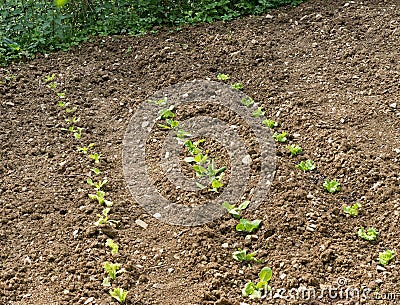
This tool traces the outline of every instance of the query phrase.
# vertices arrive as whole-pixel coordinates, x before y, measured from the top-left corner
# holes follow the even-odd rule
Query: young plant
[[[288,133],[287,132],[283,132],[281,133],[274,133],[273,137],[276,142],[283,143],[287,141],[287,137]]]
[[[253,117],[257,118],[261,117],[265,115],[265,111],[263,111],[263,107],[258,107],[257,110],[255,110],[252,114]]]
[[[223,81],[225,81],[230,79],[230,75],[228,74],[224,74],[220,73],[217,75],[217,79]]]
[[[65,119],[66,123],[69,125],[77,123],[80,121],[80,117],[77,118],[75,117],[71,118],[69,118]]]
[[[351,206],[348,206],[344,205],[343,208],[344,213],[354,217],[357,216],[358,216],[359,210],[362,206],[360,203],[356,203]]]
[[[379,253],[379,259],[378,259],[380,264],[384,266],[389,264],[390,261],[394,258],[395,254],[395,252],[390,250],[386,250],[383,252]]]
[[[105,245],[111,249],[111,254],[113,255],[117,254],[119,249],[118,244],[117,244],[111,239],[107,239],[106,243]]]
[[[261,292],[264,288],[265,293],[271,289],[268,284],[270,280],[272,277],[272,270],[268,267],[263,267],[259,274],[259,281],[256,285],[251,281],[247,283],[246,284],[242,291],[242,295],[244,296],[248,296],[252,299],[259,298],[261,298],[262,294]]]
[[[326,179],[323,184],[324,189],[328,191],[330,193],[334,193],[340,191],[340,186],[339,182],[334,179],[332,180]]]
[[[92,168],[91,171],[95,173],[97,175],[98,175],[102,172],[97,168]]]
[[[199,154],[201,150],[198,146],[202,143],[205,142],[205,139],[201,139],[195,142],[190,141],[192,140],[187,140],[184,144],[187,148],[187,149],[191,155],[195,155]]]
[[[231,88],[235,90],[242,90],[243,88],[243,84],[241,83],[235,83],[231,85]]]
[[[108,207],[112,206],[113,204],[113,202],[111,201],[109,201],[104,198],[106,192],[98,190],[96,193],[97,194],[88,194],[88,197],[92,200],[99,201],[97,202],[101,205],[104,205]]]
[[[168,125],[162,124],[158,124],[157,126],[162,129],[173,129],[178,127],[179,123],[180,122],[171,119],[167,119],[165,120],[167,124]]]
[[[235,260],[241,262],[249,262],[253,261],[260,262],[260,260],[258,260],[254,257],[256,254],[256,252],[254,252],[247,254],[246,250],[242,250],[241,248],[238,248],[238,251],[233,252],[232,257]]]
[[[118,301],[118,302],[123,303],[126,301],[126,297],[128,293],[128,291],[126,291],[122,288],[115,288],[112,290],[110,290],[110,293],[111,297],[112,297]]]
[[[46,83],[53,81],[56,75],[55,74],[54,72],[52,75],[44,76],[46,77],[42,80]]]
[[[254,104],[254,100],[250,97],[246,98],[244,98],[241,100],[241,104],[242,104],[247,107],[249,107],[253,105]]]
[[[166,106],[167,104],[167,98],[164,98],[156,101],[154,100],[148,100],[147,102],[151,103],[158,106]]]
[[[358,231],[358,236],[365,240],[369,241],[373,241],[376,240],[377,236],[378,236],[379,232],[377,232],[375,228],[368,228],[368,229],[365,233],[364,227],[361,227]]]
[[[174,106],[172,105],[168,108],[167,108],[160,110],[159,115],[160,115],[160,119],[164,120],[169,119],[175,118],[174,117],[175,115],[172,110],[174,109]]]
[[[76,111],[77,109],[77,107],[72,107],[74,108],[66,108],[65,111],[67,113],[72,113]]]
[[[77,140],[81,139],[82,129],[83,128],[77,127],[75,132],[73,134],[76,140],[77,138]]]
[[[56,94],[60,97],[58,98],[65,98],[66,91],[65,93],[65,91],[63,92],[59,92]]]
[[[94,160],[95,165],[96,164],[100,163],[100,160],[101,154],[96,153],[94,154],[90,154],[89,157],[90,159]]]
[[[89,185],[94,187],[95,189],[99,191],[107,182],[107,179],[103,179],[103,181],[99,181],[96,183],[93,182],[92,179],[88,178],[87,180],[87,184],[89,184]]]
[[[103,224],[106,224],[108,221],[108,214],[110,210],[110,208],[106,207],[108,208],[103,209],[102,214],[97,214],[98,218],[99,217],[97,221],[93,224],[96,226],[99,226]]]
[[[178,129],[180,130],[176,131],[176,138],[178,138],[180,140],[184,140],[186,138],[191,136],[191,134],[182,129]]]
[[[57,106],[58,106],[62,108],[66,106],[67,106],[68,103],[66,103],[62,101],[58,101]]]
[[[288,145],[286,148],[288,149],[291,155],[291,156],[295,156],[301,153],[302,153],[302,148],[300,146],[294,145]]]
[[[270,119],[266,119],[262,121],[262,124],[267,127],[271,128],[271,129],[275,127],[278,127],[279,124],[276,122]]]
[[[47,86],[52,89],[53,89],[53,90],[57,88],[57,83],[56,82],[52,82],[47,85]]]
[[[258,220],[250,221],[246,219],[240,219],[240,223],[236,225],[236,230],[238,231],[242,231],[246,232],[251,233],[257,230],[259,227],[261,223],[261,220]]]
[[[316,167],[316,166],[313,160],[309,159],[305,161],[302,161],[298,164],[295,167],[305,172],[308,171],[314,170]]]
[[[250,201],[246,201],[242,202],[237,208],[235,205],[228,204],[230,203],[226,201],[222,204],[223,207],[227,209],[228,213],[232,215],[234,218],[238,218],[238,220],[241,216],[241,212],[247,208],[250,203]]]
[[[94,143],[90,143],[86,148],[86,146],[82,147],[77,147],[77,149],[78,151],[83,153],[86,154],[87,154],[88,150],[94,146]]]
[[[121,265],[118,263],[111,263],[107,261],[103,264],[104,271],[105,270],[107,273],[109,278],[113,280],[115,279],[118,274],[124,272],[124,269],[121,269]]]

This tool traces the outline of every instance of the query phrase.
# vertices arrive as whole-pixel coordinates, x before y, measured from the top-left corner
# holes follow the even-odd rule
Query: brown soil
[[[113,302],[101,283],[104,276],[102,265],[105,260],[119,261],[127,271],[114,283],[128,290],[128,304],[261,304],[328,304],[332,303],[355,304],[359,301],[322,299],[314,301],[252,300],[241,296],[241,289],[248,280],[256,281],[259,270],[266,265],[273,269],[272,288],[284,288],[337,286],[337,278],[346,278],[350,287],[368,287],[380,293],[396,293],[399,300],[400,278],[398,260],[393,260],[384,272],[376,269],[378,253],[388,248],[399,252],[400,177],[399,164],[400,135],[398,131],[400,87],[400,6],[394,1],[338,1],[312,0],[296,8],[285,8],[270,12],[272,16],[250,17],[231,22],[185,28],[178,32],[164,32],[139,38],[122,36],[101,38],[66,53],[57,53],[41,56],[26,64],[14,65],[1,70],[0,101],[1,124],[0,203],[0,254],[2,261],[0,276],[0,304],[109,304]],[[280,122],[279,130],[291,132],[290,142],[303,146],[304,155],[290,158],[284,145],[277,144],[277,172],[266,202],[246,217],[263,219],[262,228],[250,240],[235,231],[236,220],[226,217],[204,226],[188,228],[161,224],[137,205],[126,187],[122,171],[121,151],[125,128],[137,105],[158,90],[179,82],[196,79],[214,79],[220,71],[232,75],[232,82],[244,82],[244,92],[264,106],[268,116]],[[94,150],[103,154],[100,168],[109,181],[106,188],[107,197],[115,202],[110,217],[122,221],[119,229],[97,228],[93,224],[102,208],[86,197],[92,190],[85,182],[92,166],[87,155],[76,152],[76,145],[96,143]],[[66,100],[79,108],[75,115],[81,117],[82,141],[77,141],[61,130],[68,115],[57,107],[58,97],[43,82],[43,77],[56,72],[57,92],[66,90]],[[231,255],[238,247],[258,251],[257,257],[265,261],[250,268],[232,260]],[[378,240],[370,244],[356,236],[359,226],[374,227],[380,232]],[[325,177],[338,179],[343,191],[333,195],[325,192],[321,185]],[[318,171],[303,173],[294,168],[295,163],[309,158],[316,160]],[[363,204],[362,213],[354,219],[343,214],[342,205],[358,202]],[[119,254],[112,258],[103,243],[111,235],[120,246]],[[135,224],[137,218],[149,223],[147,231]],[[393,304],[388,301],[367,301],[371,304]],[[7,70],[15,77],[6,81]]]

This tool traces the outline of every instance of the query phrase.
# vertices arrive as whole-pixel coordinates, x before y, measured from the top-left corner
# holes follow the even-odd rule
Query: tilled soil
[[[313,0],[294,8],[282,8],[264,16],[184,28],[173,32],[167,30],[142,37],[117,36],[97,39],[67,53],[54,53],[2,69],[0,89],[1,135],[0,192],[0,252],[2,263],[0,274],[0,304],[114,304],[102,282],[105,275],[101,264],[106,260],[119,262],[127,270],[113,283],[129,291],[127,304],[309,304],[395,304],[394,300],[345,300],[326,296],[312,300],[282,300],[278,298],[255,301],[240,295],[246,281],[257,281],[258,273],[263,266],[272,267],[273,275],[270,285],[274,290],[304,287],[318,291],[327,287],[369,288],[379,296],[390,293],[400,300],[399,267],[397,258],[382,270],[376,258],[385,248],[400,252],[399,237],[400,192],[399,187],[400,135],[398,130],[400,86],[400,6],[394,1],[354,1],[348,2]],[[283,144],[277,144],[276,175],[266,200],[255,212],[245,214],[249,219],[262,218],[262,228],[249,238],[235,231],[236,220],[228,216],[200,227],[179,227],[160,223],[141,208],[127,189],[122,170],[122,143],[126,127],[137,106],[159,89],[184,81],[199,79],[216,80],[217,73],[230,73],[233,82],[243,82],[245,92],[266,109],[266,115],[280,123],[277,130],[290,132],[289,143],[302,145],[305,154],[291,158]],[[86,196],[94,190],[85,183],[93,166],[87,155],[76,152],[76,146],[91,143],[97,144],[93,150],[102,154],[100,169],[109,181],[105,189],[108,198],[114,202],[110,217],[121,222],[117,229],[93,226],[102,208]],[[57,92],[66,91],[66,101],[79,109],[73,114],[67,114],[57,106],[58,97],[43,81],[44,77],[56,73]],[[243,265],[230,258],[237,247],[255,251],[264,262]],[[66,127],[64,119],[78,115],[81,119],[77,126],[84,128],[79,142],[61,128]],[[376,242],[366,242],[356,235],[360,226],[376,228],[380,233]],[[321,187],[325,178],[338,179],[343,189],[338,194],[329,194]],[[317,170],[305,174],[293,166],[309,157],[317,163]],[[343,214],[342,205],[362,203],[361,215],[352,218]],[[104,244],[110,236],[120,245],[120,252],[112,258]],[[139,218],[150,225],[145,230],[134,222]]]

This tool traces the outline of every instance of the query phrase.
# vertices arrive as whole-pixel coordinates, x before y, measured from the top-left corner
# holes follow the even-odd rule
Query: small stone
[[[379,271],[383,271],[382,272],[387,270],[383,267],[379,265],[378,264],[376,268],[378,272]]]
[[[281,273],[283,274],[279,274],[281,275],[279,276],[281,280],[285,279],[286,278],[286,274],[285,273]]]
[[[222,246],[222,248],[228,248],[229,246],[229,244],[227,243],[223,243]]]
[[[174,270],[174,268],[170,268],[166,271],[168,271],[168,273],[172,273]]]
[[[161,218],[161,214],[160,213],[156,213],[152,216],[156,218],[156,219],[160,219]]]
[[[15,104],[11,102],[6,102],[6,105],[11,106],[15,106]]]
[[[144,229],[147,229],[148,228],[148,224],[143,221],[139,219],[136,219],[135,222],[136,224]]]
[[[247,165],[251,163],[251,159],[250,155],[246,155],[242,160],[242,163]]]
[[[274,18],[274,16],[269,14],[268,13],[265,17],[266,19],[270,19]]]
[[[84,304],[88,304],[92,302],[94,299],[94,297],[89,297],[84,303]]]
[[[72,232],[74,233],[72,233],[75,240],[77,238],[79,233],[79,229],[76,230]]]
[[[314,232],[316,230],[314,228],[307,226],[306,229],[307,230],[311,232]]]
[[[394,108],[394,110],[397,106],[397,103],[392,103],[388,105],[390,106],[388,107]]]
[[[294,133],[293,136],[295,138],[299,138],[301,135],[298,133]]]

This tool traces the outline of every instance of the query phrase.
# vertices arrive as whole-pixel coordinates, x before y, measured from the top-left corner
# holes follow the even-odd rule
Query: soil
[[[378,266],[377,257],[382,250],[391,249],[399,253],[400,175],[400,134],[398,130],[400,111],[400,7],[396,1],[355,1],[311,0],[295,8],[287,7],[272,11],[268,15],[182,28],[179,32],[166,30],[141,37],[118,36],[98,38],[71,51],[40,55],[33,61],[1,68],[0,103],[0,155],[0,252],[2,263],[0,274],[0,304],[116,304],[102,285],[104,260],[117,261],[127,270],[113,283],[129,291],[127,304],[310,304],[391,304],[395,301],[322,299],[285,301],[278,299],[254,300],[241,296],[241,290],[247,281],[257,281],[258,273],[263,266],[271,267],[274,275],[269,285],[275,289],[339,287],[344,279],[350,287],[367,287],[374,292],[396,294],[400,298],[399,260],[395,258],[384,270]],[[279,130],[291,133],[289,143],[303,146],[304,155],[291,158],[284,144],[277,144],[276,175],[264,204],[245,217],[262,219],[262,228],[249,238],[235,231],[236,220],[227,216],[200,227],[182,227],[163,224],[140,208],[126,187],[122,169],[122,143],[126,127],[137,106],[156,91],[176,83],[197,79],[215,79],[218,73],[230,73],[233,82],[243,82],[245,92],[266,109],[266,115],[280,122]],[[119,228],[97,227],[92,224],[103,209],[86,196],[93,190],[86,183],[92,167],[88,156],[76,151],[78,144],[96,143],[94,150],[101,153],[102,159],[99,168],[108,179],[105,191],[114,204],[109,217],[120,221]],[[56,73],[57,93],[66,90],[66,101],[79,108],[73,115],[82,118],[78,125],[83,128],[82,141],[76,140],[61,129],[69,116],[57,106],[58,98],[42,79]],[[230,258],[237,247],[255,251],[262,264],[242,265]],[[377,242],[366,242],[356,235],[360,226],[376,228],[380,233]],[[343,189],[337,194],[328,194],[321,185],[326,177],[338,179]],[[363,205],[359,217],[349,217],[342,212],[342,205],[359,202]],[[317,170],[305,174],[293,166],[309,157],[317,163]],[[120,246],[120,252],[112,258],[104,243],[111,236]],[[134,222],[139,218],[149,226],[145,230]]]

